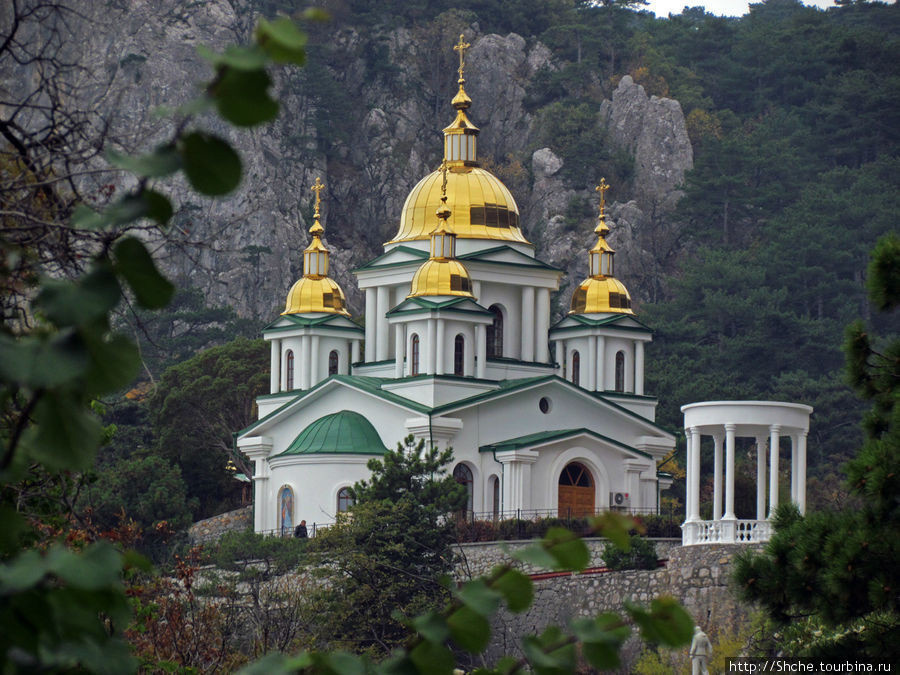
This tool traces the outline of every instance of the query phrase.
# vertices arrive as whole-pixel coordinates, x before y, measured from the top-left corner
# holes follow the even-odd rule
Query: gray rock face
[[[332,273],[345,290],[352,310],[360,312],[364,306],[350,270],[381,253],[381,244],[394,236],[405,197],[420,178],[439,164],[442,149],[441,130],[454,118],[450,100],[456,92],[457,58],[451,49],[462,28],[472,46],[467,56],[466,87],[474,102],[469,116],[480,129],[479,156],[509,184],[520,207],[523,226],[541,258],[568,271],[557,304],[567,308],[571,290],[586,274],[587,249],[594,243],[592,219],[569,208],[575,199],[595,203],[595,193],[574,189],[562,179],[563,160],[546,148],[531,152],[533,118],[524,106],[527,89],[538,70],[554,67],[547,47],[517,35],[479,35],[476,27],[435,25],[424,28],[399,28],[380,36],[319,26],[321,47],[310,46],[310,66],[299,71],[279,71],[275,79],[282,112],[276,121],[255,130],[235,130],[212,118],[198,120],[198,125],[228,138],[243,156],[244,177],[240,188],[223,200],[206,200],[189,191],[182,182],[164,186],[177,208],[170,239],[159,251],[166,270],[179,285],[200,287],[211,303],[231,304],[241,315],[269,319],[282,308],[288,289],[301,274],[302,251],[308,243],[313,194],[309,188],[318,176],[325,182],[323,217],[326,242],[332,252]],[[130,152],[144,151],[170,133],[171,122],[154,114],[158,106],[174,107],[197,96],[196,86],[212,74],[195,49],[200,43],[220,51],[228,44],[246,42],[255,21],[247,1],[216,0],[190,5],[174,0],[113,0],[81,6],[83,42],[68,46],[92,78],[83,103],[108,111],[117,146]],[[614,229],[610,241],[619,248],[618,274],[630,285],[632,264],[643,264],[645,213],[666,213],[678,198],[677,188],[693,158],[678,102],[648,96],[626,75],[598,121],[608,124],[613,142],[635,154],[634,204],[611,211],[620,227]],[[631,292],[642,294],[640,283]]]

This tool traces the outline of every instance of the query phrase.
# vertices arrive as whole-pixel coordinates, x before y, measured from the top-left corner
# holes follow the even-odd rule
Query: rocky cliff
[[[454,14],[428,26],[379,31],[354,27],[349,21],[310,26],[309,64],[304,70],[280,74],[276,87],[283,106],[278,120],[252,132],[237,132],[210,118],[204,125],[231,138],[244,157],[245,178],[237,192],[222,201],[204,201],[181,187],[175,189],[176,214],[172,240],[160,250],[166,268],[179,284],[201,287],[211,302],[233,305],[242,315],[267,319],[280,307],[290,285],[301,273],[301,251],[307,245],[312,196],[309,187],[319,175],[327,186],[324,209],[325,238],[333,253],[332,271],[349,296],[351,309],[361,313],[363,304],[350,270],[381,252],[381,244],[396,232],[401,205],[412,186],[440,161],[442,127],[452,118],[449,102],[455,91],[455,55],[450,48],[461,31],[472,45],[467,60],[467,89],[474,100],[471,117],[482,130],[478,149],[485,164],[507,183],[519,203],[524,228],[541,258],[569,272],[556,302],[566,307],[570,288],[586,275],[587,248],[593,243],[593,218],[585,208],[575,220],[567,211],[574,198],[594,201],[593,192],[564,179],[565,158],[536,145],[535,117],[528,111],[527,94],[539,72],[554,68],[549,50],[539,42],[516,35],[483,34]],[[165,134],[167,123],[153,112],[160,106],[174,107],[196,96],[196,84],[209,77],[209,69],[195,51],[201,43],[216,49],[245,40],[254,22],[254,3],[222,0],[186,4],[177,0],[113,0],[102,6],[93,2],[82,20],[83,41],[68,47],[91,76],[79,104],[110,111],[112,135],[127,151],[143,150]],[[667,228],[685,171],[691,167],[692,154],[678,102],[649,96],[626,75],[599,109],[596,124],[605,129],[608,142],[634,158],[633,180],[612,190],[612,245],[618,249],[617,269],[638,301],[650,297],[661,259],[650,243],[657,228]]]

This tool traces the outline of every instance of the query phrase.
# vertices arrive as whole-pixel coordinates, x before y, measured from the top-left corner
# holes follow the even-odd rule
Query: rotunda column
[[[723,436],[720,434],[713,434],[714,448],[714,483],[713,506],[713,520],[719,520],[722,515],[722,449]]]
[[[637,395],[644,395],[644,343],[640,341],[635,341],[634,384],[634,393]]]
[[[798,434],[797,498],[797,505],[801,514],[805,515],[806,511],[806,485],[807,451],[807,431],[801,430]]]
[[[535,301],[534,287],[530,286],[526,286],[522,288],[521,299],[522,310],[521,315],[521,360],[526,361],[535,361],[534,347],[535,325],[534,319]]]
[[[549,360],[549,343],[550,313],[550,290],[546,288],[541,288],[537,290],[536,318],[536,349],[535,360],[542,363],[547,363]]]
[[[769,499],[769,518],[773,517],[778,505],[779,493],[779,463],[780,429],[780,425],[770,425],[770,434],[769,446],[770,454]]]
[[[790,491],[790,502],[796,504],[797,502],[797,436],[794,432],[789,435],[791,446]]]
[[[376,289],[368,287],[365,291],[365,349],[364,353],[366,362],[371,362],[375,360],[375,349],[376,343],[375,334],[377,322],[377,310]]]
[[[731,423],[725,424],[726,438],[725,442],[726,468],[725,503],[725,513],[722,520],[737,520],[734,511],[735,467],[735,437],[736,425]]]
[[[389,286],[379,286],[377,289],[376,309],[375,354],[375,361],[383,361],[388,359],[388,323],[386,315],[390,308],[389,303]]]
[[[757,495],[756,520],[764,520],[766,517],[766,438],[763,436],[756,436],[757,461]]]
[[[688,520],[693,521],[700,520],[699,513],[699,509],[700,459],[700,446],[701,436],[698,428],[692,427],[690,430],[691,434],[690,439],[690,448],[691,454],[689,474],[690,478],[690,492],[691,496],[690,501],[691,507]]]

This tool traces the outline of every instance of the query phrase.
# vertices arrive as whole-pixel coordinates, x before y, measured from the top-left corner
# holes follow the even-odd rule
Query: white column
[[[535,360],[542,363],[547,363],[549,360],[549,339],[550,317],[550,290],[545,288],[537,289],[536,302],[536,314],[535,318],[536,322],[535,336],[536,346]]]
[[[360,341],[356,339],[351,341],[351,353],[350,362],[348,365],[347,374],[352,374],[352,364],[358,362],[360,359]]]
[[[301,337],[301,353],[299,359],[295,357],[295,367],[299,366],[299,381],[294,385],[303,390],[310,388],[310,337],[306,335]]]
[[[376,289],[372,288],[367,288],[365,292],[365,346],[364,353],[366,362],[371,362],[375,360],[375,334],[377,323]]]
[[[589,336],[586,358],[587,372],[587,377],[584,383],[589,391],[597,391],[597,378],[596,355],[597,351],[596,342],[596,336]]]
[[[789,434],[791,445],[790,485],[790,501],[795,504],[797,503],[797,439],[796,434]]]
[[[568,379],[567,364],[567,345],[565,340],[558,340],[557,342],[556,359],[560,366],[560,370],[559,375],[564,379]]]
[[[477,327],[475,331],[467,331],[465,340],[463,374],[466,377],[473,377],[475,373],[475,352],[477,341]]]
[[[531,498],[532,489],[531,482],[531,470],[532,466],[539,456],[537,451],[521,450],[497,453],[496,457],[503,465],[503,482],[502,486],[504,510],[509,511],[520,509],[528,509],[532,507]]]
[[[688,519],[692,521],[700,520],[699,497],[700,471],[700,446],[701,436],[698,428],[692,426],[690,439],[691,447],[691,463],[688,472],[690,479],[691,501],[691,511]]]
[[[435,374],[439,375],[443,375],[445,370],[445,362],[447,354],[445,339],[445,320],[440,318],[435,320],[437,328],[436,334],[437,334],[435,349]]]
[[[798,433],[798,437],[797,496],[797,502],[798,508],[801,514],[805,515],[806,511],[806,475],[807,453],[807,431],[802,430]]]
[[[253,478],[254,494],[254,531],[259,532],[269,528],[266,527],[266,509],[268,482],[268,475],[266,475],[267,463],[265,457],[260,457],[254,460],[254,474]]]
[[[280,387],[281,391],[288,391],[287,382],[287,365],[286,361],[287,357],[287,349],[282,349],[279,356],[280,370]],[[295,356],[295,369],[296,367],[296,354]],[[296,376],[296,369],[295,371],[295,378]]]
[[[757,456],[758,461],[757,466],[757,495],[756,520],[764,520],[766,517],[766,440],[764,436],[758,436],[756,439]]]
[[[316,385],[319,381],[319,369],[321,358],[319,347],[319,342],[320,340],[318,335],[311,336],[310,358],[309,367],[310,377],[309,386],[311,387]]]
[[[597,356],[595,357],[597,360],[597,391],[604,391],[610,388],[606,386],[606,338],[602,335],[597,335]]]
[[[400,323],[394,325],[395,339],[395,377],[399,379],[403,377],[403,373],[405,353],[405,325]]]
[[[385,315],[389,309],[389,286],[379,286],[377,289],[376,312],[375,356],[375,361],[383,361],[388,359],[389,350],[388,347],[388,322]]]
[[[634,384],[634,393],[638,395],[644,395],[644,343],[641,341],[635,341]]]
[[[723,438],[721,434],[713,434],[714,448],[714,481],[713,504],[713,520],[719,520],[722,515],[722,478],[723,468],[722,455],[723,451],[722,444]]]
[[[736,516],[734,512],[735,471],[735,436],[736,424],[725,424],[726,436],[725,447],[726,461],[725,508],[724,520],[736,520]]]
[[[485,378],[486,368],[486,326],[483,324],[477,324],[475,330],[475,335],[476,377],[481,379]]]
[[[526,361],[534,361],[534,339],[535,331],[534,312],[535,306],[534,287],[528,286],[522,288],[521,301],[522,305],[521,324],[521,360]]]
[[[436,347],[435,343],[436,335],[436,319],[428,319],[427,324],[427,341],[425,355],[425,365],[421,372],[434,375],[435,371],[435,363]]]
[[[769,518],[773,517],[778,504],[779,494],[779,457],[780,435],[780,425],[772,425],[770,428],[770,435],[769,448],[770,452],[769,483]]]
[[[277,393],[280,388],[280,361],[281,363],[280,353],[281,341],[272,339],[270,343],[271,352],[270,363],[270,393]]]

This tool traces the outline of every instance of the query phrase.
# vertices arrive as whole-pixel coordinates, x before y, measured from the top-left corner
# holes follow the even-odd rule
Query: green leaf
[[[257,26],[255,34],[257,42],[269,55],[277,63],[291,63],[301,66],[305,63],[305,46],[307,42],[307,37],[289,18],[283,17],[270,22],[261,17]]]
[[[534,592],[532,580],[526,575],[515,569],[509,569],[498,579],[494,586],[503,596],[510,611],[516,613],[522,612],[530,607],[533,601]]]
[[[549,528],[543,541],[545,546],[550,554],[555,560],[555,567],[559,569],[566,569],[576,571],[582,571],[590,561],[590,551],[582,539],[576,534],[564,528]]]
[[[228,68],[213,90],[212,95],[222,117],[238,126],[253,126],[272,120],[277,116],[279,108],[278,103],[270,97],[267,91],[272,82],[264,70],[243,70]]]
[[[694,622],[692,618],[676,600],[670,597],[665,596],[651,601],[649,612],[638,606],[628,602],[624,603],[626,610],[640,628],[643,638],[647,641],[671,647],[677,647],[688,643],[692,640]]]
[[[164,226],[171,218],[174,212],[170,200],[164,195],[156,191],[149,189],[143,189],[142,196],[146,206],[145,216]]]
[[[165,145],[157,148],[150,154],[137,157],[122,154],[112,150],[107,151],[107,160],[115,166],[129,171],[140,176],[151,177],[162,177],[170,175],[178,171],[181,167],[181,157],[173,145]]]
[[[164,277],[158,271],[149,252],[145,248],[144,244],[134,237],[127,237],[119,241],[114,248],[114,252],[116,260],[116,271],[125,278],[135,295],[137,302],[142,306],[149,309],[156,309],[164,307],[168,304],[174,292],[174,286]]]
[[[594,530],[599,532],[605,537],[622,550],[626,552],[630,550],[630,538],[629,531],[635,527],[635,522],[632,518],[611,511],[607,511],[600,515],[590,519],[591,525]]]
[[[427,641],[440,644],[446,641],[450,635],[446,620],[440,615],[433,611],[430,611],[425,614],[415,617],[411,622],[412,627]]]
[[[524,651],[533,672],[543,675],[562,675],[574,672],[575,662],[575,647],[573,643],[554,649],[554,646],[563,642],[565,637],[558,627],[552,625],[540,636],[526,636],[522,642]]]
[[[72,330],[67,330],[50,337],[32,337],[15,339],[5,335],[0,335],[0,380],[10,383],[14,383],[35,389],[60,386],[73,381],[85,374],[89,367],[90,359],[82,341]]]
[[[101,541],[87,547],[82,554],[65,549],[62,545],[55,545],[47,555],[47,568],[61,580],[73,588],[91,591],[120,587],[120,575],[122,567],[122,557],[109,542]]]
[[[440,643],[428,642],[423,642],[416,646],[410,653],[410,658],[418,669],[420,673],[449,674],[454,673],[455,659],[453,654],[447,647]]]
[[[239,157],[229,144],[217,137],[203,132],[195,132],[182,137],[180,147],[185,173],[192,186],[200,193],[212,196],[219,196],[231,192],[238,186],[241,176],[241,162]]]
[[[41,581],[46,573],[46,564],[38,552],[32,549],[26,551],[11,561],[0,565],[0,595],[7,596],[24,591],[33,587]]]
[[[492,616],[496,611],[499,606],[501,597],[500,593],[488,587],[483,579],[475,579],[465,583],[456,595],[466,606],[482,616],[487,618]]]
[[[75,393],[49,392],[41,398],[35,409],[34,416],[35,424],[28,430],[26,445],[32,458],[44,464],[51,469],[86,469],[90,467],[104,430],[98,419],[83,406]]]
[[[570,623],[574,634],[582,643],[582,650],[585,656],[594,667],[600,669],[612,669],[619,666],[619,651],[630,633],[630,628],[617,614],[607,613],[592,619],[575,619]]]
[[[549,553],[541,544],[533,544],[512,553],[512,555],[515,559],[542,569],[551,569],[555,568],[556,562],[556,558]]]
[[[25,520],[22,515],[9,506],[0,505],[0,523],[2,523],[2,527],[0,527],[0,559],[5,559],[9,553],[12,553],[20,548],[18,537],[27,529]]]
[[[241,669],[238,675],[291,675],[313,664],[313,659],[307,652],[292,656],[279,653],[270,653],[265,656]]]
[[[86,336],[86,343],[91,355],[91,364],[86,374],[86,391],[92,395],[100,395],[117,391],[131,382],[140,370],[140,355],[137,347],[131,339],[123,335],[117,334],[105,339],[90,335]]]
[[[75,282],[50,280],[45,281],[36,299],[36,306],[51,320],[58,326],[82,326],[104,317],[115,308],[121,297],[121,290],[113,270],[107,263],[98,263],[92,270]]]
[[[470,608],[464,606],[455,611],[448,619],[448,623],[453,640],[462,648],[471,653],[478,653],[486,647],[490,638],[490,627],[487,620]]]
[[[267,56],[264,50],[255,45],[244,47],[233,45],[228,46],[222,54],[213,51],[204,45],[200,45],[196,48],[200,56],[216,67],[223,66],[244,70],[255,70],[265,67],[267,60]]]
[[[100,213],[84,204],[79,204],[74,208],[70,221],[71,226],[75,228],[94,230],[100,229],[106,223],[106,219],[102,213]]]

